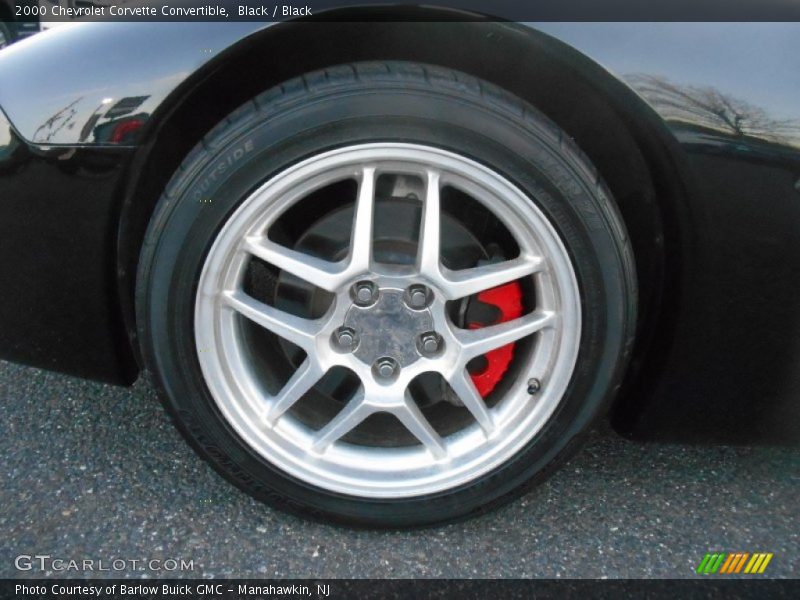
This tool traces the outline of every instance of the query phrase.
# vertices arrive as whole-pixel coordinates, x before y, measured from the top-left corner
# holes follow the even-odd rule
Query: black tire
[[[591,163],[559,128],[529,105],[498,88],[465,74],[426,65],[391,62],[346,65],[308,74],[263,93],[221,122],[196,146],[173,177],[158,204],[147,232],[139,265],[136,296],[138,329],[147,366],[161,392],[165,405],[192,446],[225,477],[250,494],[277,507],[317,517],[359,525],[399,527],[446,521],[473,515],[506,503],[540,480],[569,455],[618,388],[633,344],[636,303],[634,260],[626,232],[610,194]],[[461,487],[441,493],[401,500],[364,499],[333,493],[287,476],[255,453],[233,431],[220,414],[204,382],[194,346],[193,317],[195,287],[206,254],[219,228],[250,190],[276,172],[312,154],[344,145],[381,140],[423,143],[462,153],[499,171],[535,199],[559,233],[572,258],[582,296],[583,322],[578,362],[566,395],[549,421],[522,451],[497,469]],[[205,203],[196,201],[200,189]]]

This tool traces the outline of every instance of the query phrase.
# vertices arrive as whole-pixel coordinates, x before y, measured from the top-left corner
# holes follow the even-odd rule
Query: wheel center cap
[[[432,330],[433,320],[428,308],[417,310],[411,308],[405,303],[403,290],[391,289],[381,289],[375,303],[365,308],[354,304],[345,315],[344,325],[356,331],[359,337],[359,343],[354,355],[366,364],[372,365],[380,358],[389,357],[395,360],[401,368],[411,364],[420,358],[416,345],[416,340],[421,334]]]

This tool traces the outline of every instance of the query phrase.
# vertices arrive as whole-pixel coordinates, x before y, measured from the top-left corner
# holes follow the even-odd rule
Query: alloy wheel
[[[461,155],[429,146],[395,143],[375,143],[350,146],[318,154],[275,175],[246,198],[221,229],[207,255],[198,284],[195,308],[195,340],[200,367],[217,407],[242,440],[267,461],[294,477],[333,492],[371,498],[401,498],[441,492],[472,481],[510,459],[542,429],[562,399],[575,368],[581,331],[580,295],[571,259],[550,222],[529,198],[503,175]],[[348,180],[356,183],[349,248],[341,260],[331,260],[280,244],[269,232],[284,213],[324,186]],[[445,266],[442,254],[442,191],[451,186],[480,204],[503,224],[519,249],[516,257],[454,270]],[[377,180],[388,173],[420,181],[420,210],[415,259],[408,265],[375,259],[374,240]],[[251,296],[246,288],[247,268],[256,259],[322,290],[331,299],[322,315],[302,316]],[[527,281],[534,296],[527,311],[516,319],[472,330],[453,318],[452,304],[515,281]],[[248,323],[265,329],[299,349],[303,360],[278,388],[265,382],[259,370],[259,360],[244,334]],[[470,419],[454,431],[434,427],[414,394],[413,381],[430,372],[442,377]],[[296,416],[294,408],[334,369],[346,370],[358,384],[336,413],[317,427]],[[470,362],[508,345],[523,342],[520,355],[491,401],[478,391],[468,369]],[[414,444],[373,445],[348,442],[348,435],[370,417],[380,414],[392,415],[413,436]]]

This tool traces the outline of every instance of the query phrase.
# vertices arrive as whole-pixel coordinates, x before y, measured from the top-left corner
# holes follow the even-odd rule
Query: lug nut
[[[336,331],[334,335],[336,343],[341,350],[349,352],[353,351],[358,344],[357,336],[354,330],[348,327],[341,327]]]
[[[425,307],[428,302],[428,291],[423,285],[413,285],[408,288],[406,295],[406,302],[410,308],[419,310]]]
[[[442,346],[443,343],[441,337],[435,331],[422,334],[419,338],[418,345],[422,353],[426,355],[432,355],[438,352]]]
[[[533,395],[537,394],[541,389],[541,381],[536,378],[532,378],[528,380],[528,386],[527,390],[528,394]]]
[[[397,362],[394,359],[386,357],[388,358],[381,358],[376,361],[373,367],[376,375],[382,379],[389,379],[395,375],[399,369]]]
[[[355,303],[360,306],[369,306],[375,301],[377,294],[377,288],[372,282],[360,282],[355,284],[352,290],[352,296]]]

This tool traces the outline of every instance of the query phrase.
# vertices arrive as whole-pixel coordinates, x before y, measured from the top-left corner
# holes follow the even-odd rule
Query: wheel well
[[[446,24],[426,22],[371,22],[368,26],[343,19],[335,22],[291,22],[271,27],[233,47],[219,63],[183,88],[145,139],[132,163],[120,221],[118,253],[118,272],[122,306],[133,346],[138,357],[133,305],[136,268],[143,237],[155,204],[171,176],[191,148],[218,122],[248,99],[281,82],[315,69],[349,62],[369,60],[405,60],[438,65],[465,72],[498,85],[533,104],[566,131],[591,160],[612,191],[630,235],[636,259],[640,293],[640,316],[631,372],[640,376],[627,378],[625,389],[639,393],[639,382],[652,379],[658,361],[644,360],[659,330],[669,330],[672,311],[665,303],[664,289],[678,289],[682,262],[681,252],[687,245],[688,217],[672,140],[658,117],[626,87],[588,59],[553,38],[520,25],[494,22],[454,22]],[[660,345],[659,354],[666,354],[667,349]]]

